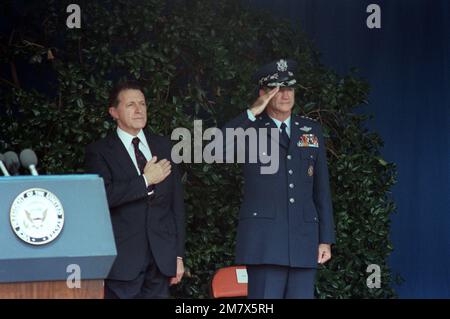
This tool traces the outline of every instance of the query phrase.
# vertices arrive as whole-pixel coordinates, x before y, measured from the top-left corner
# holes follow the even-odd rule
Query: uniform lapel
[[[293,115],[291,116],[290,135],[290,141],[289,150],[293,150],[297,148],[297,143],[299,140],[301,133],[301,129],[300,131],[301,126],[301,122],[299,116],[297,115]]]
[[[267,129],[267,133],[270,137],[276,141],[283,147],[287,149],[289,145],[285,144],[280,137],[280,133],[278,136],[278,142],[276,139],[271,133],[271,129],[274,128],[278,130],[277,126],[273,120],[268,116],[266,112],[264,112],[260,117],[259,124],[259,128],[265,128]]]

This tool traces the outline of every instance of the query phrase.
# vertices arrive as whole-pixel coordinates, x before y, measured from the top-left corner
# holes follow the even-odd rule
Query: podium
[[[56,175],[54,176],[34,176],[0,177],[0,298],[62,298],[103,298],[103,280],[107,276],[117,254],[103,180],[96,175]]]

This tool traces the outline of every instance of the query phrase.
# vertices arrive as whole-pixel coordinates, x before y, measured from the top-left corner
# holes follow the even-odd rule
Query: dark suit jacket
[[[236,249],[236,264],[268,264],[312,268],[317,268],[318,247],[319,243],[334,243],[335,239],[333,216],[326,155],[326,149],[320,125],[316,121],[292,114],[290,129],[290,142],[288,146],[279,142],[279,170],[274,174],[261,174],[260,167],[269,165],[259,162],[252,164],[247,161],[244,165],[244,197],[240,210]],[[269,135],[272,128],[276,128],[274,121],[264,113],[253,122],[248,119],[247,113],[243,113],[225,125],[225,128],[241,128],[246,129],[252,127],[256,129],[266,128]],[[297,145],[303,134],[312,134],[318,139],[319,147],[304,147]],[[274,137],[268,135],[267,141],[269,142]],[[248,157],[248,142],[246,146],[246,157]]]
[[[162,182],[156,185],[154,189],[154,196],[148,196],[144,178],[139,175],[125,147],[115,131],[105,138],[91,144],[86,147],[85,164],[88,173],[94,173],[100,175],[104,181],[118,255],[107,278],[118,280],[133,280],[143,268],[147,251],[150,247],[159,270],[168,277],[176,276],[176,256],[184,257],[185,231],[185,218],[182,187],[180,175],[177,166],[172,162],[172,173]],[[158,160],[171,158],[171,144],[167,138],[152,134],[144,130],[152,155],[157,156]]]

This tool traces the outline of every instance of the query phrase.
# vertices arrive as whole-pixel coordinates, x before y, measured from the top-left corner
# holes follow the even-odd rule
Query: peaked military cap
[[[280,59],[262,66],[254,75],[254,79],[260,87],[274,87],[278,86],[283,87],[289,87],[295,85],[296,81],[294,73],[297,67],[297,63],[293,60],[287,59]]]

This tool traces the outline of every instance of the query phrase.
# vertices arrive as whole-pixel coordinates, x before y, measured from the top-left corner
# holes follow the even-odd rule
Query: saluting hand
[[[275,95],[279,90],[278,86],[273,89],[269,91],[265,94],[260,96],[253,104],[250,109],[254,116],[256,116],[262,113],[265,109],[269,102]]]
[[[163,159],[158,162],[157,161],[157,157],[153,156],[151,160],[147,162],[145,167],[144,170],[144,174],[146,179],[149,184],[157,184],[163,181],[166,177],[170,175],[171,171],[171,164],[168,160],[164,159]]]

